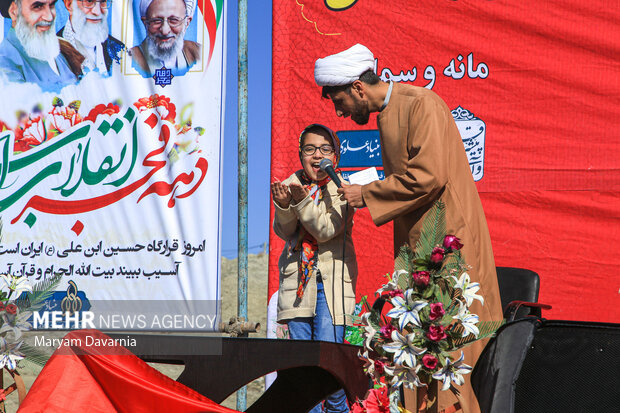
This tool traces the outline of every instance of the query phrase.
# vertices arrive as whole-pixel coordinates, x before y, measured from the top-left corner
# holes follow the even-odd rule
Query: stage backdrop
[[[55,32],[76,48],[72,51],[63,46],[52,56],[54,69],[44,58],[35,59],[28,53],[37,53],[36,41],[43,37],[32,31],[24,17],[14,30],[11,19],[0,19],[0,88],[2,95],[0,102],[0,213],[3,225],[0,249],[0,272],[26,276],[35,283],[61,273],[63,277],[56,298],[67,297],[86,306],[105,300],[177,300],[183,302],[194,300],[219,301],[221,157],[223,130],[226,7],[222,0],[185,1],[187,17],[177,22],[169,18],[165,25],[181,23],[172,31],[183,50],[166,63],[161,52],[148,47],[139,49],[147,34],[140,12],[140,1],[108,1],[107,26],[99,46],[91,48],[94,65],[81,64],[77,77],[69,68],[78,53],[88,55],[89,49],[74,41],[89,38],[82,30],[77,11],[73,25],[63,2],[57,2],[51,44],[58,43]],[[124,328],[145,328],[128,321]],[[83,2],[72,2],[75,8]],[[157,29],[157,20],[150,25]]]
[[[620,42],[620,9],[615,1],[499,1],[397,0],[393,1],[349,0],[274,0],[273,8],[272,178],[283,179],[300,167],[297,152],[297,136],[306,124],[317,122],[330,126],[343,136],[358,138],[356,145],[343,145],[343,161],[351,148],[366,155],[366,161],[353,160],[346,168],[376,164],[377,141],[375,116],[362,128],[349,119],[338,119],[329,100],[322,99],[312,76],[315,60],[361,42],[375,54],[375,71],[385,81],[403,82],[432,89],[446,101],[457,121],[489,224],[497,266],[523,267],[537,272],[541,278],[540,301],[554,306],[544,314],[545,318],[620,322],[620,276],[616,273],[620,262],[617,245],[620,234]],[[359,265],[358,297],[372,294],[381,285],[382,275],[393,270],[391,223],[377,229],[372,223],[366,210],[360,209],[355,216],[354,239]],[[269,297],[273,298],[278,286],[278,258],[284,243],[271,231]],[[353,130],[362,134],[340,133]]]

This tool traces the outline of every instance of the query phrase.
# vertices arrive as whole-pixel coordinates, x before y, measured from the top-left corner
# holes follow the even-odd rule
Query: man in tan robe
[[[350,185],[338,190],[353,207],[367,206],[374,223],[379,226],[394,219],[394,252],[396,256],[402,244],[408,243],[414,249],[419,236],[424,217],[437,199],[443,201],[446,207],[446,233],[456,235],[464,245],[462,252],[468,265],[472,267],[468,272],[472,282],[481,283],[478,293],[484,297],[484,307],[476,300],[469,310],[480,317],[480,321],[502,320],[502,310],[490,237],[483,210],[471,172],[460,134],[447,105],[438,95],[427,89],[406,84],[382,82],[373,71],[374,58],[368,49],[359,44],[343,52],[317,60],[315,67],[315,79],[318,85],[323,87],[323,97],[332,99],[338,116],[350,116],[357,124],[367,124],[371,112],[378,112],[377,123],[380,134],[383,163],[386,179],[365,185]],[[439,391],[439,411],[447,409],[458,401],[463,412],[479,412],[479,406],[470,384],[470,375],[465,375],[465,384],[457,388],[460,392],[458,399],[449,391]],[[481,340],[465,348],[465,363],[473,367],[488,340]],[[412,400],[411,393],[404,398]],[[416,409],[408,405],[409,410]]]

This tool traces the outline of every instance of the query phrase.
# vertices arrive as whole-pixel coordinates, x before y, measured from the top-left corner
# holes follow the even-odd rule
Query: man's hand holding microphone
[[[338,194],[342,195],[342,198],[347,201],[350,206],[358,208],[365,207],[365,204],[362,196],[361,185],[350,185],[342,183],[334,170],[332,161],[325,158],[321,160],[319,165],[320,169],[325,171],[329,175],[333,182],[340,188],[337,190]]]

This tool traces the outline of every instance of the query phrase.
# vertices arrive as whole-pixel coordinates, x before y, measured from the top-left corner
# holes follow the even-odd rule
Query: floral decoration
[[[7,131],[12,131],[14,135],[14,153],[18,154],[26,152],[46,142],[51,140],[83,122],[88,121],[95,123],[100,116],[105,115],[111,116],[120,113],[122,104],[118,101],[105,104],[99,104],[90,109],[86,116],[80,113],[81,101],[77,100],[65,104],[61,98],[53,97],[51,104],[51,109],[45,113],[42,105],[38,104],[29,113],[22,111],[16,112],[17,124],[12,128],[2,120],[0,120],[0,133]],[[190,154],[201,151],[199,145],[199,138],[205,134],[205,128],[198,126],[192,127],[191,118],[176,123],[177,112],[175,104],[171,102],[170,98],[163,95],[154,94],[150,96],[138,99],[133,105],[139,112],[155,109],[163,120],[173,123],[176,134],[176,138],[167,155],[173,163],[178,160],[181,154]]]
[[[47,355],[36,348],[28,345],[23,340],[23,332],[33,329],[30,321],[33,311],[37,311],[59,283],[63,275],[58,275],[47,280],[40,282],[33,286],[25,275],[17,277],[11,274],[0,274],[0,369],[5,368],[16,371],[21,360],[29,361],[42,366],[47,359]]]
[[[504,321],[480,322],[478,316],[470,312],[469,308],[475,300],[484,305],[484,298],[477,293],[480,287],[478,283],[472,282],[467,272],[469,269],[460,251],[463,245],[460,239],[445,232],[445,205],[438,200],[425,218],[419,240],[414,251],[406,246],[402,248],[396,260],[394,274],[386,274],[387,282],[376,291],[377,298],[372,307],[358,319],[363,338],[364,352],[358,355],[364,363],[364,370],[372,379],[378,391],[387,393],[394,411],[405,411],[398,404],[398,395],[401,386],[414,390],[419,387],[428,387],[433,380],[442,382],[441,390],[449,390],[464,383],[463,375],[470,373],[473,368],[467,364],[461,349],[474,341],[492,336]],[[374,412],[385,411],[377,407],[368,407],[369,396],[375,401],[377,392],[373,392],[363,401],[357,403],[356,412]]]

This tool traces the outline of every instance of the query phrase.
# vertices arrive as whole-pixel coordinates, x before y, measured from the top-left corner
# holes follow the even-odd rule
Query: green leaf
[[[407,244],[400,247],[399,253],[395,260],[394,267],[394,271],[402,270],[406,270],[408,272],[412,272],[413,253],[410,248]]]
[[[362,346],[364,342],[363,333],[364,329],[362,327],[348,326],[346,327],[345,340],[352,345]]]
[[[20,348],[20,351],[27,357],[22,360],[43,367],[49,359],[51,355],[45,352],[39,348],[34,346],[28,345],[27,343],[23,343]]]
[[[437,297],[439,302],[443,304],[444,309],[448,309],[450,306],[452,302],[452,300],[449,294],[437,286],[438,292],[437,290],[436,297]]]
[[[426,213],[423,223],[420,235],[415,247],[415,258],[418,259],[418,258],[422,259],[430,256],[434,247],[443,243],[443,238],[445,235],[445,204],[441,201],[437,200],[433,205],[431,209]]]
[[[441,340],[439,343],[439,347],[442,351],[446,351],[450,350],[450,346],[451,347],[447,340]]]
[[[33,291],[28,293],[25,297],[16,300],[15,304],[21,309],[26,309],[30,311],[37,311],[41,307],[43,302],[51,296],[62,279],[62,274],[59,273],[51,277],[38,283],[33,286]]]
[[[372,311],[370,316],[368,317],[368,321],[371,326],[376,330],[380,330],[381,326],[381,324],[380,313],[373,311]]]
[[[488,338],[494,336],[495,332],[505,323],[505,319],[500,321],[486,321],[480,322],[476,324],[480,332],[477,338],[472,333],[465,337],[460,337],[454,341],[455,346],[455,350],[459,349],[467,345],[476,341]],[[460,335],[462,334],[464,330],[462,326],[460,325],[453,330]]]

